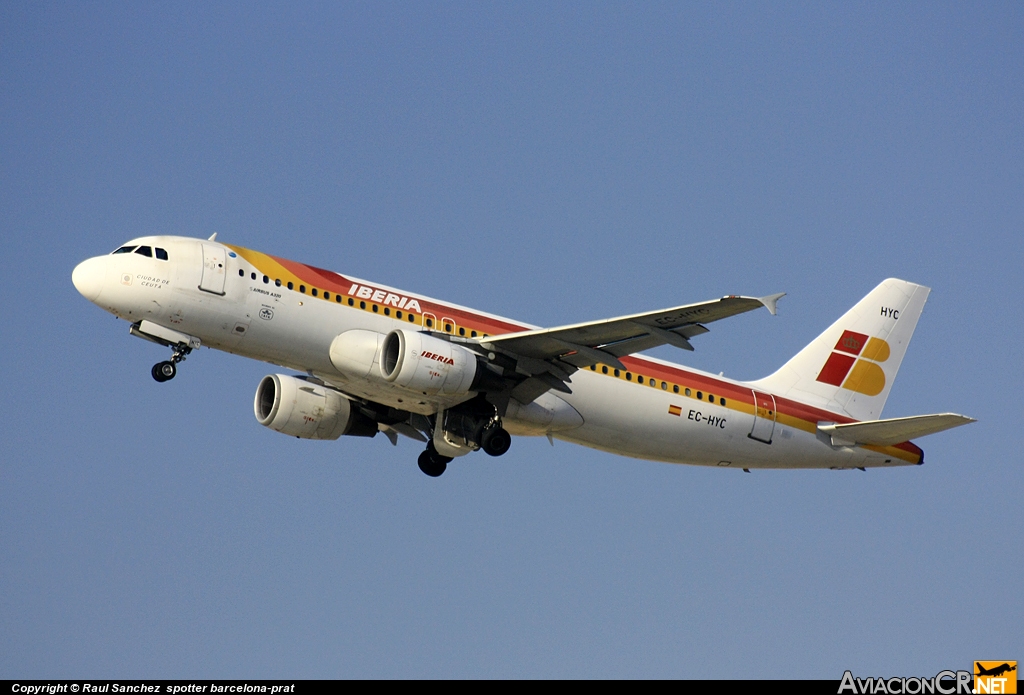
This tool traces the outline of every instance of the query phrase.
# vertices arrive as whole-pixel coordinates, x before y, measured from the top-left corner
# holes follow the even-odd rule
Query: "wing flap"
[[[866,445],[889,446],[977,421],[959,414],[944,413],[843,424],[818,424],[818,431],[830,437],[834,445]]]

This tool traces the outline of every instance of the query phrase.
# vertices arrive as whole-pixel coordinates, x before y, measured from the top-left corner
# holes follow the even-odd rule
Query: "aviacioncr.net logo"
[[[1011,695],[1017,693],[1017,661],[974,661],[974,668],[975,685],[973,693],[980,695],[986,695],[990,694]]]
[[[884,678],[878,677],[856,678],[848,669],[843,675],[838,694],[867,695],[885,694],[890,695],[972,695],[972,672],[963,670],[958,671],[946,670],[941,671],[932,678],[918,677],[896,677]]]

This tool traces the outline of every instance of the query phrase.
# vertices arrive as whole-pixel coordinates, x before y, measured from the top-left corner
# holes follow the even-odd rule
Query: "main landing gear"
[[[505,454],[509,449],[511,445],[511,435],[505,430],[499,426],[484,430],[481,437],[481,447],[488,455],[496,457]]]
[[[151,372],[152,377],[158,382],[162,383],[174,378],[177,371],[177,364],[185,360],[186,356],[191,352],[191,348],[179,344],[173,347],[173,352],[170,360],[157,363],[152,367]]]
[[[511,445],[511,435],[499,425],[486,428],[480,435],[479,448],[491,456],[500,456],[506,453]],[[433,441],[429,441],[426,450],[421,453],[418,459],[418,464],[421,471],[431,477],[438,477],[444,473],[448,463],[452,461],[453,457],[445,456],[437,452]]]
[[[452,460],[452,457],[444,456],[438,453],[435,448],[433,442],[429,442],[425,451],[421,453],[418,459],[418,464],[421,471],[431,477],[437,477],[441,475],[445,472],[447,465]]]

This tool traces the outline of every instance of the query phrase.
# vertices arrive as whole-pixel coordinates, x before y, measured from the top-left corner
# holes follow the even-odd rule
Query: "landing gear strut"
[[[429,442],[427,446],[426,450],[421,453],[418,459],[418,464],[421,471],[431,477],[437,477],[443,474],[446,470],[447,464],[452,458],[439,454],[434,447],[433,442]]]
[[[177,371],[177,363],[184,361],[186,357],[191,351],[191,347],[180,345],[173,346],[172,356],[170,360],[157,363],[152,367],[151,372],[152,377],[158,382],[162,383],[174,378]]]

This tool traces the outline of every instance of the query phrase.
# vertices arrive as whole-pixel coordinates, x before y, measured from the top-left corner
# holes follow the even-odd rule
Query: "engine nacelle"
[[[254,401],[255,417],[260,424],[287,435],[309,439],[334,440],[344,435],[373,437],[378,431],[377,423],[354,408],[349,400],[334,390],[291,376],[277,374],[264,377],[259,384]]]
[[[401,387],[427,395],[458,396],[468,394],[472,389],[479,370],[476,353],[456,344],[421,333],[404,329],[396,329],[385,336],[380,355],[380,372],[384,379]]]
[[[374,369],[381,343],[385,336],[380,332],[358,329],[354,329],[342,333],[335,337],[330,347],[329,355],[332,363],[338,371],[351,377],[366,378],[378,377]]]

